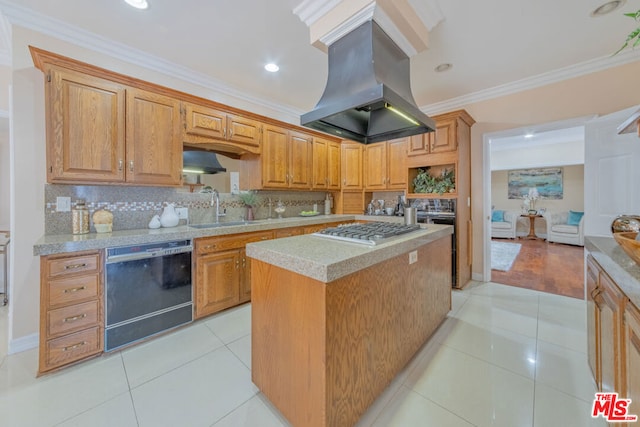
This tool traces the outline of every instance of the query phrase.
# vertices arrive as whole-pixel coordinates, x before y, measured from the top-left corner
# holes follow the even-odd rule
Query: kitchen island
[[[248,244],[247,255],[252,258],[252,381],[294,426],[352,426],[425,342],[444,319],[451,306],[451,225],[429,225],[429,227],[372,247],[308,235]]]

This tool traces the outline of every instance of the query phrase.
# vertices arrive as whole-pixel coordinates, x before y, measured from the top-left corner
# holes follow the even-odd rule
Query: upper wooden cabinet
[[[340,143],[321,138],[313,138],[313,189],[340,190],[340,178],[341,150]]]
[[[145,185],[180,185],[182,178],[182,154],[180,102],[174,98],[139,89],[127,89],[126,140],[126,169],[125,174],[127,182]]]
[[[369,191],[398,189],[402,190],[406,189],[407,183],[407,171],[405,162],[408,138],[401,138],[399,139],[377,143],[365,146],[364,153],[364,188]]]
[[[343,141],[341,145],[341,166],[342,190],[363,190],[363,145],[358,143]]]
[[[179,101],[163,95],[124,86],[110,81],[71,70],[48,65],[45,69],[47,83],[46,96],[48,181],[54,183],[130,183],[138,185],[157,185],[176,186],[181,184],[182,155],[180,105]]]
[[[88,181],[121,182],[125,180],[124,162],[125,158],[125,104],[126,100],[125,87],[116,83],[50,65],[45,71],[47,82],[46,86],[47,150],[47,182]]]
[[[184,130],[183,139],[186,145],[207,145],[207,148],[239,154],[247,152],[254,153],[259,153],[263,134],[263,123],[255,120],[208,107],[185,102],[182,106],[184,117]]]

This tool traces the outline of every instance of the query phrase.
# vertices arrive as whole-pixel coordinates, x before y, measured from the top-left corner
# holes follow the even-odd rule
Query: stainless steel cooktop
[[[352,224],[328,228],[312,234],[316,236],[372,246],[387,242],[399,236],[419,230],[421,228],[419,224],[410,225],[382,222],[369,222],[361,224]]]

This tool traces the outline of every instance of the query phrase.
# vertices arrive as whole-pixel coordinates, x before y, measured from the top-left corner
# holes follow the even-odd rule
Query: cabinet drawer
[[[99,253],[67,258],[47,259],[47,272],[49,277],[53,277],[63,275],[80,273],[81,272],[97,272],[99,268],[100,258]]]
[[[85,357],[98,353],[102,351],[100,328],[95,327],[86,330],[48,341],[46,351],[46,370],[82,359]]]
[[[98,293],[99,287],[99,276],[95,275],[87,275],[64,278],[49,281],[49,296],[48,305],[51,307],[99,297]]]
[[[48,317],[48,336],[53,336],[89,327],[98,324],[99,304],[99,300],[84,303],[49,311],[47,315]]]
[[[272,239],[274,234],[271,230],[267,232],[263,232],[244,234],[239,234],[212,238],[196,239],[196,254],[204,254],[224,250],[244,248],[247,243],[255,242]]]

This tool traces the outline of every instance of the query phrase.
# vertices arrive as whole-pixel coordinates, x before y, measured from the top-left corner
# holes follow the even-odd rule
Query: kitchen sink
[[[254,223],[250,221],[231,221],[229,222],[212,223],[198,224],[193,224],[189,225],[189,227],[198,229],[217,228],[230,226],[247,225]]]

